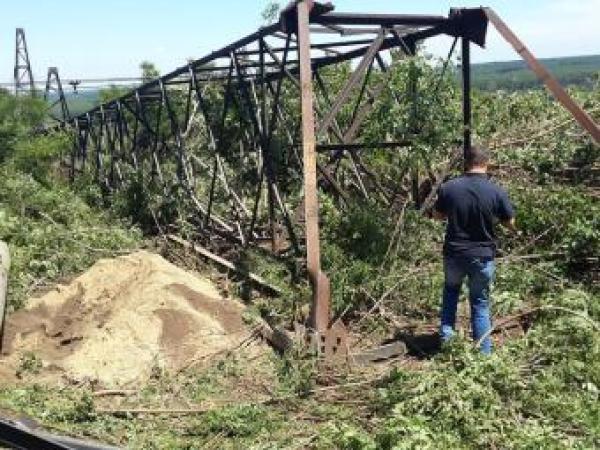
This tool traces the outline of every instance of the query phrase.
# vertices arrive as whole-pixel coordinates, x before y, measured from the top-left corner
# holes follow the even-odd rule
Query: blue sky
[[[14,35],[16,27],[25,27],[34,74],[39,79],[44,79],[48,66],[57,66],[63,78],[81,78],[123,76],[138,76],[138,64],[143,60],[154,61],[162,72],[167,72],[181,65],[190,57],[197,58],[238,38],[255,30],[261,23],[260,13],[269,2],[265,0],[105,0],[98,2],[67,0],[29,0],[26,7],[21,1],[0,0],[0,81],[11,81],[14,58]],[[493,7],[530,47],[537,56],[544,57],[586,54],[600,54],[600,0],[490,0],[484,5]],[[482,1],[404,0],[336,0],[336,11],[446,14],[451,6],[479,6]],[[510,47],[499,39],[494,31],[490,31],[487,51],[475,51],[473,59],[477,61],[516,59]],[[447,52],[448,40],[441,39],[431,43],[431,53],[440,54]]]

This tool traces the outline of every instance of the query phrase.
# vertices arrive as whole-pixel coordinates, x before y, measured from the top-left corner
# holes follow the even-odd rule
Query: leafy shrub
[[[45,117],[45,106],[43,101],[29,97],[15,97],[4,90],[0,89],[0,163],[4,162],[14,154],[17,146],[20,141],[29,139],[32,130],[41,125],[42,122]]]
[[[209,411],[195,427],[188,432],[201,435],[215,434],[219,434],[225,437],[234,437],[241,438],[255,435],[263,431],[273,429],[274,423],[267,410],[263,407],[252,405],[246,406],[242,405]]]
[[[320,449],[327,449],[334,448],[342,450],[375,450],[377,447],[373,438],[366,432],[359,428],[346,423],[334,423],[329,424],[320,432],[316,447]]]
[[[102,256],[108,256],[138,245],[141,239],[140,232],[133,228],[126,229],[119,221],[109,217],[107,213],[90,207],[68,188],[59,186],[45,187],[32,177],[17,170],[12,165],[6,165],[0,169],[0,238],[9,244],[12,258],[9,288],[9,305],[13,308],[20,308],[31,289],[86,268]]]
[[[16,144],[16,150],[12,159],[15,169],[29,174],[37,181],[46,185],[57,182],[57,177],[50,178],[54,169],[60,162],[61,158],[68,154],[72,144],[71,139],[66,133],[58,132],[47,135],[41,135],[34,138],[24,139]]]

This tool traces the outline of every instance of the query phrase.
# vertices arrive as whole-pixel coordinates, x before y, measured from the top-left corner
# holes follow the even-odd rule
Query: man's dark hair
[[[482,147],[476,146],[471,146],[471,148],[466,152],[465,157],[465,165],[468,170],[474,167],[487,165],[490,159],[490,155],[488,150]]]

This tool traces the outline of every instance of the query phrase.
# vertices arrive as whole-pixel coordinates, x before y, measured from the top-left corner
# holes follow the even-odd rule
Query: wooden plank
[[[407,354],[408,350],[406,344],[400,341],[396,341],[358,354],[351,355],[351,359],[355,364],[362,365],[368,365],[376,362],[398,357]]]

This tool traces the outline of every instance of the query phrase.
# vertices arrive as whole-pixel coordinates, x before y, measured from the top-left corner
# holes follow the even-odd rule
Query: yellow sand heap
[[[106,387],[130,386],[146,381],[155,368],[171,371],[180,369],[193,359],[217,353],[236,346],[247,334],[242,321],[243,306],[235,301],[222,298],[210,281],[199,278],[171,264],[158,255],[142,251],[127,256],[99,261],[92,268],[68,285],[59,287],[39,298],[30,299],[26,309],[17,312],[10,317],[6,326],[4,351],[8,353],[6,363],[15,368],[21,363],[24,354],[33,355],[44,363],[41,378],[50,382],[62,380],[73,382],[90,381]]]

